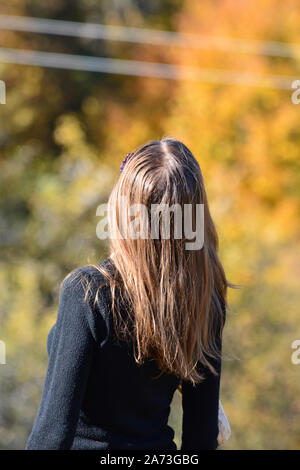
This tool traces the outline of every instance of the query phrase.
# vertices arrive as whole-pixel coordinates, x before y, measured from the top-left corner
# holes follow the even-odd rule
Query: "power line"
[[[213,49],[225,52],[254,54],[286,58],[300,57],[300,45],[298,44],[270,41],[237,39],[225,37],[219,37],[148,29],[140,28],[68,21],[7,15],[0,15],[0,25],[1,29],[29,32],[85,38],[92,39],[99,39],[119,41],[160,46],[169,46],[184,47],[200,49]]]
[[[170,64],[108,58],[77,55],[58,53],[24,50],[8,48],[0,48],[0,62],[10,63],[24,65],[47,67],[53,68],[105,73],[177,80],[197,80],[212,83],[253,86],[258,87],[290,90],[292,82],[297,78],[293,77],[278,75],[262,75],[251,73],[231,70],[215,69],[210,69],[187,66],[174,65]]]

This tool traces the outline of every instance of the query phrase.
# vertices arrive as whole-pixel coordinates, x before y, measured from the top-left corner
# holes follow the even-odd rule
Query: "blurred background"
[[[300,78],[300,10],[298,1],[204,0],[197,2],[189,0],[144,1],[138,0],[54,0],[47,2],[32,0],[10,0],[0,5],[0,79],[6,83],[6,104],[0,104],[0,339],[6,344],[6,365],[0,364],[0,449],[23,449],[30,432],[39,402],[47,364],[46,337],[57,315],[59,283],[72,268],[104,260],[107,254],[107,244],[96,238],[96,206],[106,201],[125,155],[149,140],[170,136],[182,140],[197,158],[203,171],[213,216],[219,231],[221,256],[230,281],[242,285],[242,289],[229,292],[230,312],[225,330],[221,398],[232,427],[232,437],[225,449],[300,449],[300,367],[291,363],[292,342],[300,338],[299,301],[300,105],[292,104],[292,78]],[[176,443],[180,446],[181,398],[175,395],[170,421],[176,432]]]

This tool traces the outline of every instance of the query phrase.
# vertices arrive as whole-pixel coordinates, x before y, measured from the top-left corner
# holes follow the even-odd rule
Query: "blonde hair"
[[[110,250],[113,271],[103,266],[98,267],[109,282],[112,296],[112,312],[117,335],[133,343],[136,363],[142,364],[145,358],[155,359],[161,371],[174,374],[184,380],[197,384],[203,377],[199,364],[216,373],[210,359],[220,357],[219,338],[222,332],[224,308],[228,283],[221,263],[218,256],[218,236],[209,209],[203,179],[199,165],[189,149],[180,141],[169,138],[165,138],[160,141],[151,141],[134,152],[128,160],[110,196],[108,207],[109,224],[111,229]],[[150,205],[155,204],[178,204],[183,208],[185,204],[191,204],[194,209],[197,204],[203,204],[204,212],[204,243],[201,249],[187,250],[185,244],[187,240],[184,236],[179,239],[174,237],[174,226],[169,239],[161,238],[161,221],[160,222],[160,235],[157,239],[151,237],[145,238],[117,237],[116,233],[124,217],[128,217],[126,208],[135,204],[144,204],[148,209],[148,217],[150,221]],[[116,293],[116,288],[127,303],[127,318],[121,315]]]

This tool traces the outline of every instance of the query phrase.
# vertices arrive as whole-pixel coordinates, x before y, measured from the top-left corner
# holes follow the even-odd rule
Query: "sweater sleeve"
[[[182,385],[182,401],[183,413],[182,436],[182,443],[181,450],[213,450],[217,448],[218,444],[217,438],[218,436],[218,416],[221,369],[221,359],[210,360],[218,375],[214,375],[209,368],[199,365],[199,370],[204,376],[204,380],[194,386],[189,382],[185,381]],[[218,327],[217,343],[220,353],[222,349],[222,335]],[[223,312],[225,319],[225,307],[224,305]]]
[[[93,316],[91,306],[85,299],[85,291],[82,283],[70,276],[63,282],[60,297],[57,319],[55,326],[51,332],[51,347],[49,347],[49,356],[48,367],[39,408],[32,431],[27,442],[26,449],[30,450],[49,449],[69,449],[73,441],[92,360],[94,344],[95,344],[90,326]]]

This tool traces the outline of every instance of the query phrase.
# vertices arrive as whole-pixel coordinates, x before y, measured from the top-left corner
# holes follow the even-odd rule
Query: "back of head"
[[[117,332],[128,340],[133,341],[136,361],[141,364],[146,357],[155,358],[162,372],[171,373],[192,382],[198,382],[202,377],[195,365],[199,362],[213,370],[210,359],[219,356],[217,335],[221,332],[222,316],[222,304],[225,303],[227,283],[225,275],[217,254],[218,238],[209,210],[203,179],[199,165],[189,149],[180,141],[168,137],[159,141],[151,141],[130,155],[111,194],[109,202],[110,250],[113,255],[115,275],[105,272],[110,281],[113,298],[116,285],[120,285],[130,305],[130,325],[119,314],[117,308],[112,308]]]

